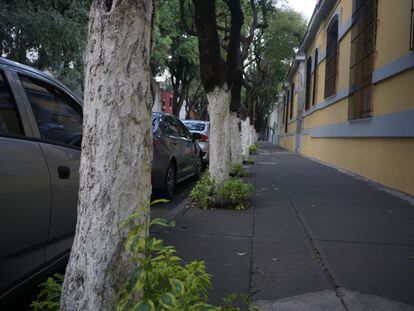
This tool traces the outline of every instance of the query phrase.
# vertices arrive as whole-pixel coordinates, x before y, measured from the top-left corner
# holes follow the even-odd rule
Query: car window
[[[21,124],[19,120],[17,109],[12,95],[3,72],[0,71],[0,134],[23,135]]]
[[[80,146],[82,135],[82,114],[80,106],[75,103],[70,99],[55,88],[22,75],[21,77],[22,84],[25,90],[35,117],[42,139],[76,146]]]
[[[165,119],[164,117],[165,124],[168,126],[169,130],[169,134],[173,136],[178,137],[180,136],[179,130],[176,124],[172,118],[168,117],[166,117]]]
[[[173,120],[176,122],[181,138],[182,137],[186,137],[184,138],[190,139],[190,135],[191,136],[189,132],[185,126],[184,126],[180,120],[176,119]]]
[[[195,131],[204,131],[205,127],[205,125],[204,123],[192,122],[183,122],[187,128],[187,129]]]

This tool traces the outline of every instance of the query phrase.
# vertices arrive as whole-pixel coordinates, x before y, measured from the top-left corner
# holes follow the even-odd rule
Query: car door
[[[78,189],[79,185],[80,150],[82,134],[82,107],[71,95],[54,84],[44,80],[39,80],[32,76],[19,74],[19,79],[31,111],[33,130],[38,137],[40,146],[45,156],[49,170],[51,183],[52,199],[51,221],[48,239],[45,251],[46,261],[51,261],[68,254],[72,245],[76,226]]]
[[[183,157],[185,158],[185,163],[186,165],[185,172],[186,178],[194,173],[194,169],[196,165],[196,152],[192,136],[185,126],[184,125],[179,119],[175,118],[174,119],[174,120],[178,128],[180,135],[179,139],[182,146]]]
[[[51,208],[51,191],[49,173],[45,158],[39,145],[34,139],[24,106],[21,102],[21,94],[16,89],[16,84],[9,70],[0,68],[0,238],[0,296],[15,285],[40,268],[45,264],[45,255],[44,251],[49,229]]]
[[[171,146],[171,150],[173,150],[173,154],[177,162],[177,176],[178,182],[184,178],[185,178],[187,166],[183,142],[181,141],[180,132],[176,122],[172,116],[165,116],[163,119],[165,123],[169,130],[169,138]]]

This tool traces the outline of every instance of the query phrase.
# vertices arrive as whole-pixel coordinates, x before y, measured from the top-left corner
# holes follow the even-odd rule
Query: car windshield
[[[183,122],[186,127],[190,130],[199,131],[204,131],[205,127],[205,125],[204,123],[192,122]]]

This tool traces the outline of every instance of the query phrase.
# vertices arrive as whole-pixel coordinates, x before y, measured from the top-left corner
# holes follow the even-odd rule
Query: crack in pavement
[[[323,257],[316,243],[316,239],[312,235],[304,220],[301,215],[299,210],[294,200],[290,194],[288,190],[286,185],[281,177],[278,177],[278,180],[288,199],[292,210],[304,232],[310,246],[313,254],[317,262],[321,268],[324,275],[335,294],[340,301],[344,308],[348,311],[349,309],[344,299],[342,292],[340,291],[340,287],[335,280],[333,275]]]

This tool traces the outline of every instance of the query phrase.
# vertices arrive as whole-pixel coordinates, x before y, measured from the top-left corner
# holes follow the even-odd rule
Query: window
[[[295,85],[296,84],[292,83],[291,90],[290,101],[290,105],[289,118],[292,119],[293,117],[293,111],[294,99]]]
[[[317,80],[318,74],[317,76],[318,60],[318,49],[315,49],[314,56],[314,66],[313,79],[313,83],[312,100],[312,105],[315,105],[316,103],[316,96],[317,86],[318,78]]]
[[[337,69],[338,63],[338,18],[336,15],[328,27],[327,34],[326,62],[325,75],[325,91],[324,97],[326,98],[335,94],[336,92]]]
[[[311,88],[312,64],[312,59],[310,56],[307,61],[306,68],[306,93],[305,104],[305,108],[306,110],[310,108],[310,95]]]
[[[351,56],[350,79],[350,84],[352,92],[350,99],[349,119],[356,119],[372,116],[372,75],[374,64],[376,30],[377,0],[357,0],[354,7],[353,18],[355,22],[352,29],[351,42]]]
[[[42,139],[55,142],[68,144],[79,147],[81,146],[82,132],[82,114],[81,107],[66,96],[60,91],[49,85],[44,84],[26,76],[21,76],[21,81],[25,90],[39,129]]]
[[[414,0],[412,0],[411,9],[411,22],[410,39],[410,49],[413,50],[414,50]]]
[[[179,131],[179,136],[187,139],[191,139],[191,136],[189,132],[185,126],[184,126],[180,120],[176,119],[174,119],[174,121],[176,124]]]
[[[285,133],[287,133],[288,128],[288,124],[289,108],[290,96],[290,92],[288,88],[286,92],[287,93],[285,105]]]
[[[23,135],[22,128],[19,119],[16,105],[11,94],[11,92],[6,80],[2,72],[0,70],[0,134]]]
[[[164,119],[164,120],[169,129],[169,135],[176,137],[179,137],[180,135],[179,129],[178,128],[174,121],[172,120],[173,119],[168,117]]]

